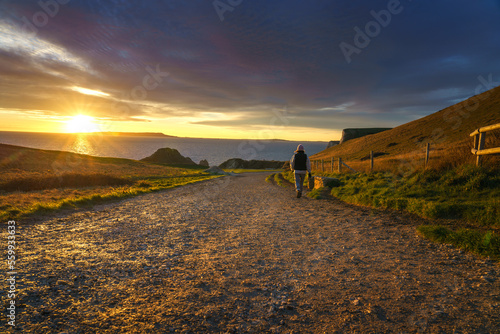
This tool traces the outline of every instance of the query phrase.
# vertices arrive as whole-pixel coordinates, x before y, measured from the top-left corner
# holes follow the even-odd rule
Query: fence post
[[[484,148],[485,142],[486,133],[485,132],[481,132],[480,134],[479,132],[478,147],[478,151],[482,150]],[[477,166],[481,166],[482,159],[482,155],[477,155],[477,163],[476,161]]]
[[[482,162],[482,156],[485,155],[496,154],[500,154],[500,147],[491,148],[489,149],[485,149],[485,141],[487,132],[500,129],[500,123],[491,125],[479,128],[470,134],[471,137],[474,137],[474,148],[470,151],[477,156],[477,163],[476,161],[477,166],[481,166]]]
[[[322,158],[321,163],[321,171],[324,172],[324,161]]]
[[[339,156],[338,161],[338,172],[341,173],[342,165],[342,160]]]
[[[334,170],[334,157],[332,157],[331,160],[331,171],[333,174]]]
[[[370,172],[373,172],[374,162],[374,152],[372,151],[370,151]]]
[[[427,143],[426,148],[426,153],[425,164],[425,168],[429,167],[428,166],[429,159],[430,147],[430,143]]]

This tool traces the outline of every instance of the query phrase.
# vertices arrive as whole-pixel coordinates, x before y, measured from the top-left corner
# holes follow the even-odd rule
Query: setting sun
[[[95,132],[99,131],[99,128],[95,121],[93,117],[85,115],[75,115],[71,119],[67,121],[66,128],[67,132],[72,133],[84,133]]]

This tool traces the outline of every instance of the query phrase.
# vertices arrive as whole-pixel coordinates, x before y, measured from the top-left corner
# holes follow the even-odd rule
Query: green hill
[[[368,157],[371,150],[382,156],[384,161],[410,155],[422,155],[427,142],[431,144],[432,156],[436,163],[438,158],[447,164],[453,163],[469,163],[474,161],[474,156],[469,152],[473,145],[473,141],[469,134],[478,128],[493,124],[500,123],[500,86],[427,116],[386,131],[350,140],[341,144],[329,148],[312,156],[311,160],[329,160],[333,157],[340,157],[345,161],[355,162]],[[486,147],[493,147],[500,146],[500,131],[487,133]],[[485,161],[497,163],[499,159],[489,156]]]
[[[60,151],[35,149],[4,144],[0,144],[0,173],[2,177],[0,181],[0,218],[4,220],[34,215],[61,209],[72,209],[82,206],[87,206],[149,192],[166,189],[193,182],[209,179],[215,177],[200,170],[197,165],[180,168],[127,159],[99,157]]]

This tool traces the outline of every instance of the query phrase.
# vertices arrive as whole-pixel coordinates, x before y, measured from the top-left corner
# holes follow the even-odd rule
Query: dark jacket
[[[295,171],[300,172],[298,171],[305,173],[307,170],[307,172],[311,172],[311,168],[310,161],[307,155],[302,151],[298,151],[292,158],[290,162],[291,169]]]

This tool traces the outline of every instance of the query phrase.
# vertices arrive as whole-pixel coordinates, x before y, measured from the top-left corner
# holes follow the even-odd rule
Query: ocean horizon
[[[183,156],[188,157],[197,163],[206,158],[211,166],[219,165],[226,160],[233,158],[240,158],[246,160],[270,160],[285,161],[290,159],[298,144],[304,144],[307,154],[311,155],[326,149],[328,142],[308,141],[289,141],[277,139],[267,140],[239,139],[225,139],[148,136],[126,135],[115,136],[95,134],[91,135],[64,133],[48,133],[0,131],[0,143],[27,147],[31,148],[64,151],[103,157],[112,157],[139,160],[153,154],[157,149],[166,147],[177,149]]]

